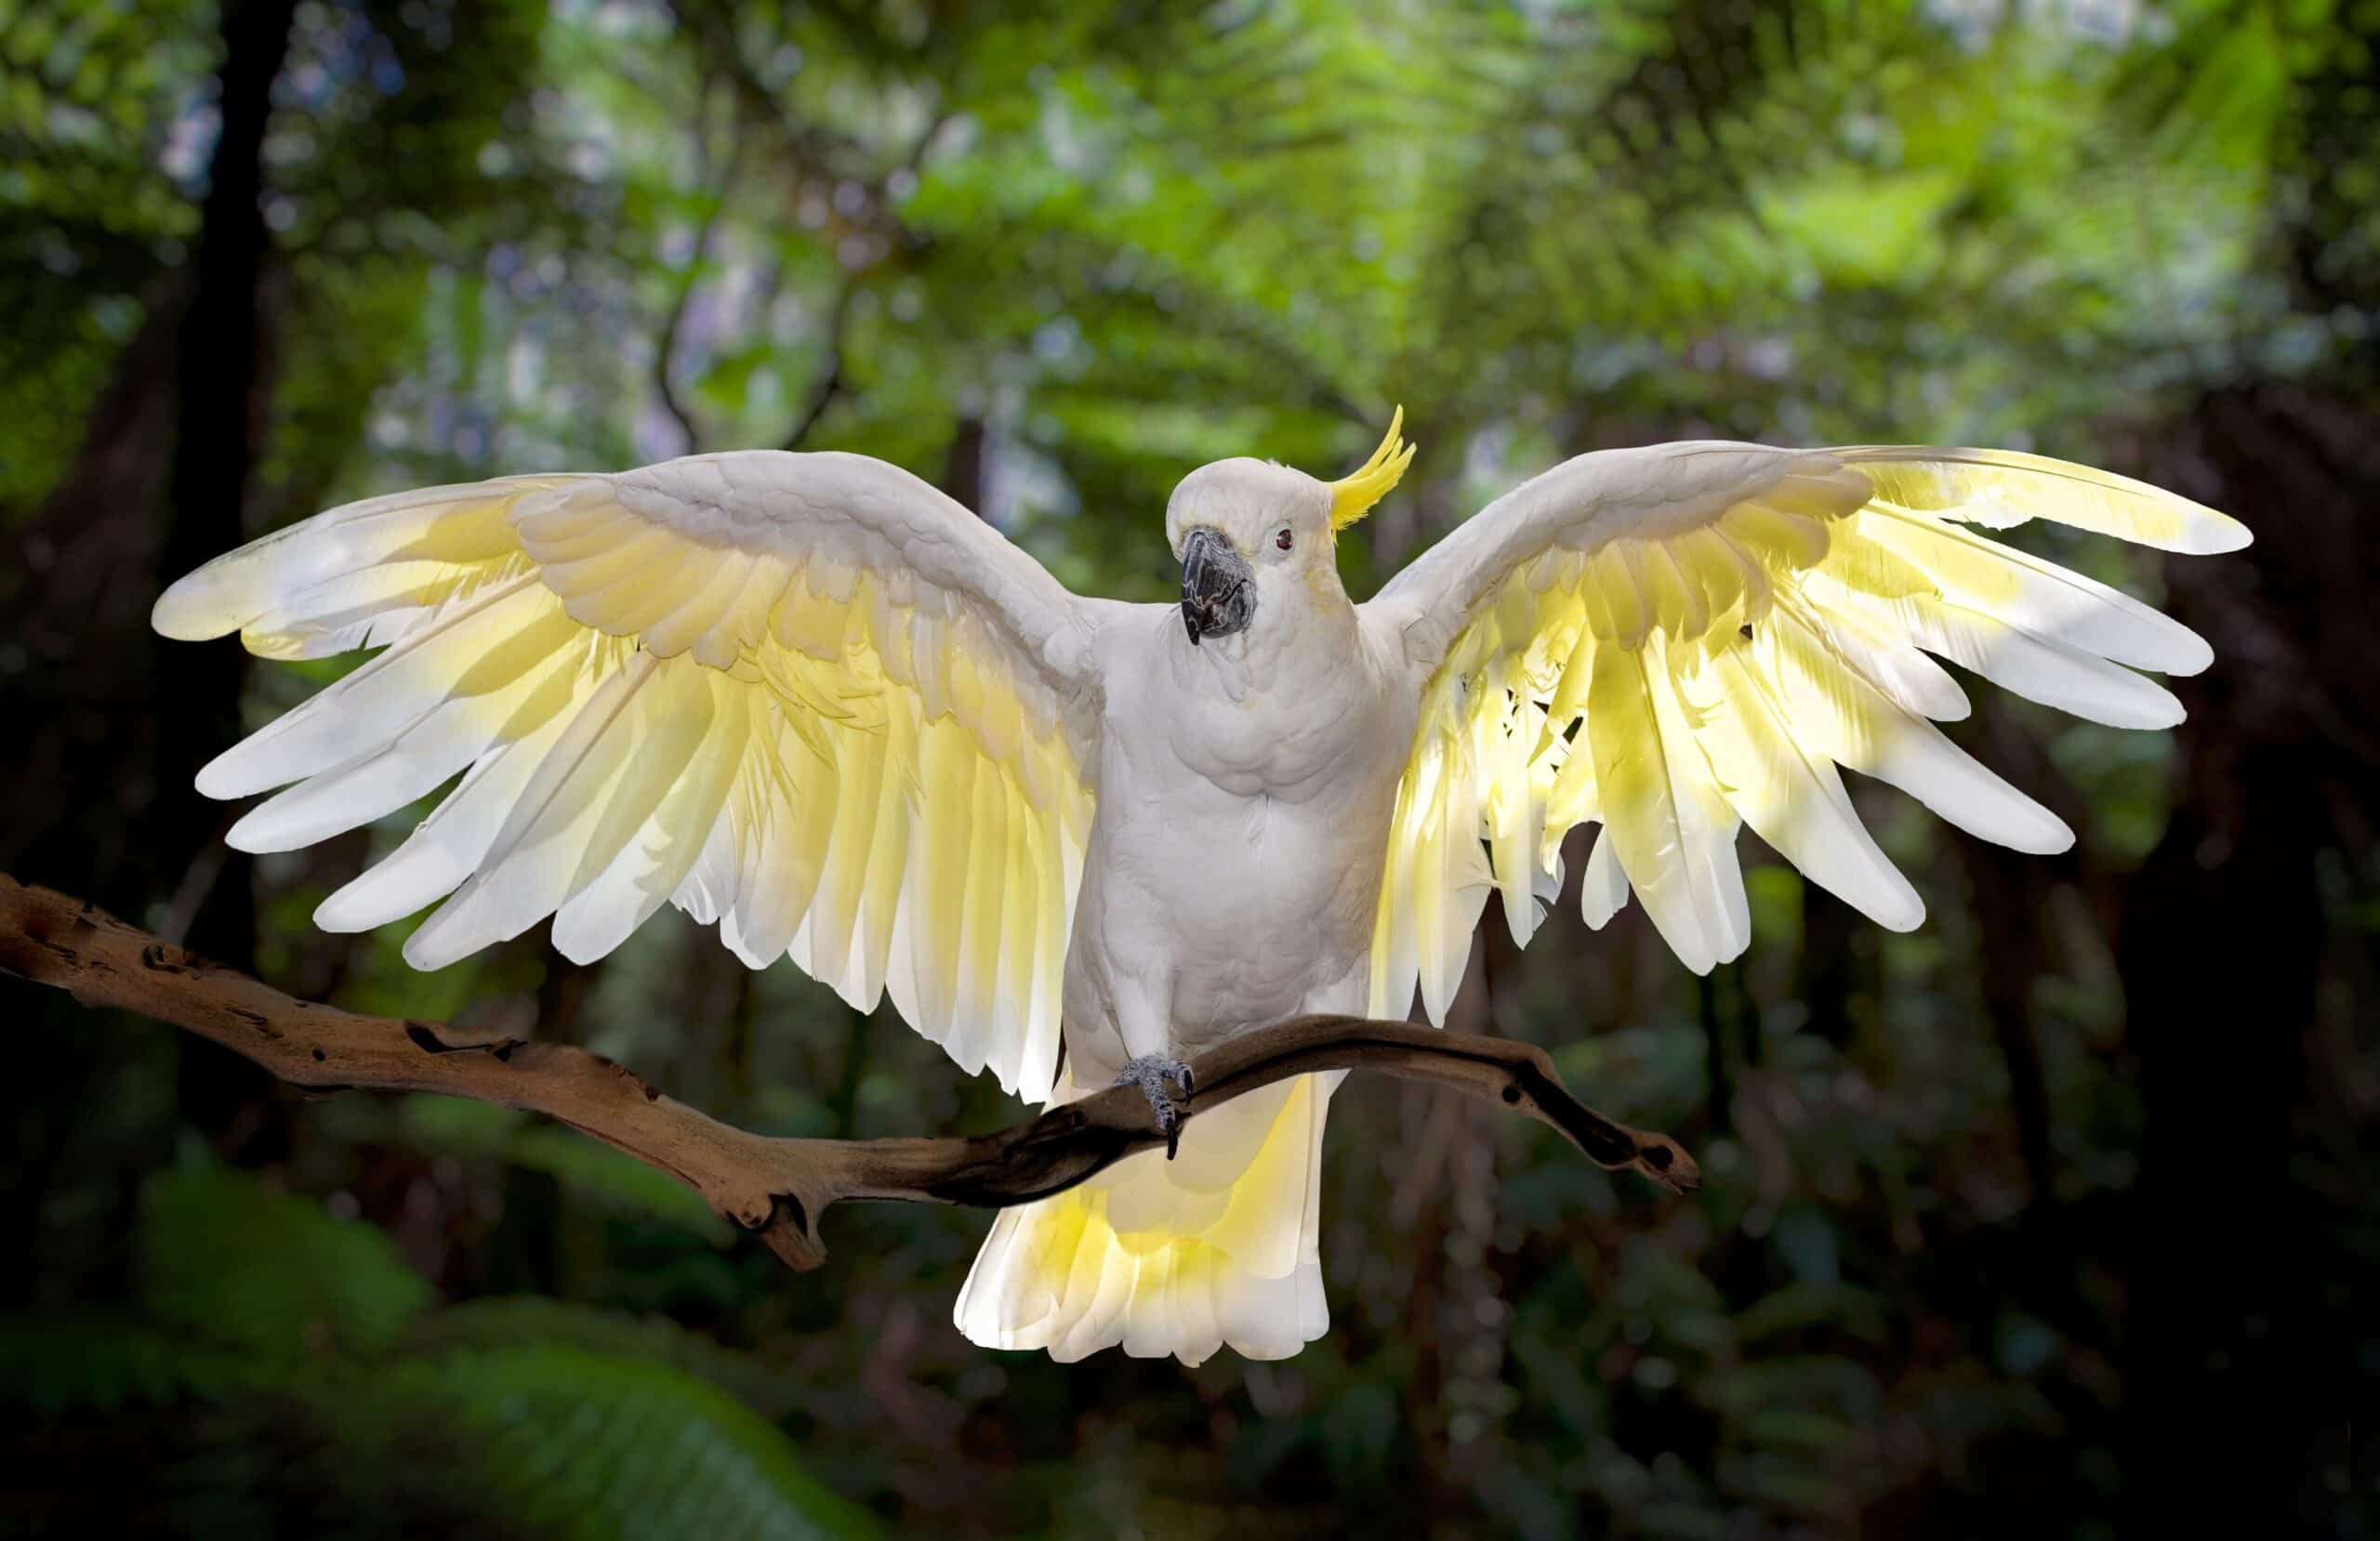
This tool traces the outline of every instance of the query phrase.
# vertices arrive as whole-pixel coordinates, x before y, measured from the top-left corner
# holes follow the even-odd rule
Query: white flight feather
[[[2018,453],[1874,446],[1814,452],[1726,443],[1682,443],[1581,455],[1522,484],[1405,568],[1365,610],[1368,625],[1401,649],[1426,700],[1471,706],[1424,712],[1400,792],[1375,934],[1393,942],[1417,936],[1426,1003],[1438,1019],[1453,985],[1432,976],[1430,946],[1452,896],[1431,889],[1429,856],[1444,818],[1481,797],[1490,816],[1477,836],[1502,852],[1519,823],[1508,802],[1522,784],[1498,757],[1460,757],[1458,746],[1527,726],[1551,773],[1530,779],[1531,815],[1547,853],[1576,823],[1603,823],[1581,880],[1580,911],[1591,926],[1604,925],[1634,890],[1682,960],[1699,970],[1740,951],[1748,937],[1731,837],[1739,815],[1811,877],[1896,929],[1919,924],[1923,904],[1859,824],[1835,767],[1884,779],[1969,833],[2028,851],[2063,850],[2074,836],[2056,816],[1969,757],[1932,725],[1966,715],[1966,694],[1929,652],[2030,698],[2120,727],[2170,727],[2182,714],[2171,693],[2133,668],[2194,673],[2212,654],[2189,629],[2113,588],[1973,533],[2043,519],[2178,551],[2230,550],[2247,543],[2246,531],[2215,511],[2125,478]],[[1515,659],[1527,662],[1527,692],[1488,692]]]

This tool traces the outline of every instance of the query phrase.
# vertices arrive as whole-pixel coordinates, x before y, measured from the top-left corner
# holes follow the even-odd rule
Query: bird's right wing
[[[400,849],[324,902],[316,921],[332,930],[368,929],[445,900],[406,943],[416,967],[439,968],[552,915],[554,945],[574,959],[605,955],[667,901],[719,926],[724,942],[755,968],[786,955],[864,1010],[889,990],[904,1018],[961,1063],[1036,1102],[1048,1097],[1058,1060],[1060,984],[1093,794],[1085,778],[1097,716],[1087,608],[1036,562],[957,503],[898,468],[859,455],[754,452],[685,458],[619,474],[535,475],[398,494],[335,508],[217,560],[171,586],[154,611],[161,633],[192,639],[239,630],[251,652],[284,659],[386,650],[204,768],[200,790],[227,798],[287,785],[236,823],[231,842],[251,851],[297,849],[396,811],[461,777]]]

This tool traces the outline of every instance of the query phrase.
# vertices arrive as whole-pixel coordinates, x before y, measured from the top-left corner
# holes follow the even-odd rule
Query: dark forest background
[[[0,1],[0,870],[73,891],[303,995],[590,1044],[720,1117],[780,1133],[985,1130],[1019,1111],[881,1012],[862,1019],[787,966],[754,975],[674,911],[595,968],[560,962],[537,933],[432,976],[406,969],[394,935],[328,937],[306,919],[396,828],[257,861],[228,851],[196,766],[332,674],[152,639],[145,615],[162,582],[249,536],[343,499],[411,485],[768,444],[867,451],[934,477],[1082,588],[1162,599],[1164,496],[1198,462],[1252,452],[1329,474],[1365,453],[1399,401],[1422,458],[1342,557],[1358,594],[1500,488],[1575,451],[1683,436],[2026,446],[2138,474],[2241,517],[2259,537],[2241,557],[2169,560],[2025,530],[2025,543],[2165,604],[2218,649],[2171,735],[2098,730],[1994,694],[1959,731],[2082,834],[2065,857],[2016,857],[1878,797],[1871,819],[1929,901],[1924,929],[1887,936],[1761,854],[1749,955],[1697,981],[1632,910],[1594,937],[1568,912],[1526,955],[1484,926],[1458,1021],[1542,1042],[1602,1108],[1687,1139],[1710,1179],[1691,1201],[1606,1178],[1540,1129],[1422,1089],[1358,1078],[1338,1098],[1325,1187],[1331,1336],[1289,1363],[1051,1362],[972,1349],[947,1319],[985,1216],[888,1207],[836,1213],[826,1270],[794,1276],[666,1179],[576,1136],[481,1105],[362,1096],[308,1102],[192,1038],[2,982],[0,1534],[772,1535],[2380,1536],[2380,73],[2374,0],[1464,4],[633,0]]]

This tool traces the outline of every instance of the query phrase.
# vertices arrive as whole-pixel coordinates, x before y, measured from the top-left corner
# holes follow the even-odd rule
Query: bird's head
[[[1401,439],[1401,407],[1379,448],[1360,468],[1330,483],[1276,463],[1242,457],[1214,462],[1194,471],[1180,482],[1168,504],[1167,533],[1172,550],[1183,565],[1182,612],[1191,642],[1246,632],[1267,609],[1345,599],[1338,582],[1333,546],[1338,533],[1357,521],[1398,481],[1415,451]]]

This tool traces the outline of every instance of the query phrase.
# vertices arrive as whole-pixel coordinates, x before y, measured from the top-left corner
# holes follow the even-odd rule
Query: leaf
[[[368,1393],[329,1397],[318,1410],[332,1436],[356,1455],[409,1463],[432,1458],[451,1462],[449,1482],[489,1518],[522,1533],[589,1541],[674,1535],[713,1535],[772,1541],[877,1536],[882,1529],[869,1513],[835,1494],[802,1469],[784,1434],[725,1393],[677,1369],[552,1344],[483,1351],[469,1349],[401,1363],[372,1375]]]
[[[1882,1341],[1886,1332],[1879,1298],[1871,1292],[1846,1284],[1799,1280],[1779,1288],[1745,1310],[1735,1320],[1739,1339],[1747,1344],[1766,1337],[1808,1328],[1832,1328],[1870,1341]]]
[[[291,1360],[337,1352],[369,1353],[387,1348],[434,1297],[433,1287],[408,1266],[392,1240],[374,1225],[333,1218],[317,1200],[268,1189],[250,1175],[218,1166],[187,1166],[158,1171],[144,1184],[138,1238],[139,1297],[146,1312],[164,1327],[184,1331],[195,1342]]]
[[[566,1348],[617,1359],[640,1361],[681,1371],[727,1391],[764,1416],[779,1416],[796,1406],[800,1387],[787,1376],[749,1354],[724,1346],[660,1314],[639,1315],[533,1296],[484,1297],[454,1305],[419,1318],[402,1342],[402,1350],[410,1355],[434,1355],[457,1349],[492,1350],[530,1346]]]
[[[1775,190],[1756,200],[1763,224],[1778,238],[1799,248],[1829,282],[1851,284],[1919,282],[1937,265],[1942,256],[1937,226],[1963,186],[1952,173],[1939,169],[1882,177],[1870,170],[1853,169],[1817,177]]]
[[[652,1167],[578,1132],[541,1122],[515,1111],[461,1099],[416,1094],[400,1100],[398,1127],[404,1141],[426,1153],[490,1157],[551,1177],[574,1196],[616,1210],[646,1216],[694,1231],[714,1243],[725,1243],[730,1230],[693,1190]]]
[[[165,1406],[191,1391],[215,1392],[257,1379],[254,1363],[236,1351],[193,1344],[186,1334],[164,1329],[120,1312],[70,1309],[17,1313],[0,1326],[0,1400],[50,1416],[73,1409],[108,1411],[139,1406]]]
[[[692,1230],[721,1245],[730,1238],[730,1229],[692,1189],[649,1166],[576,1132],[548,1126],[522,1130],[505,1145],[504,1157],[514,1165],[550,1175],[574,1194]]]

